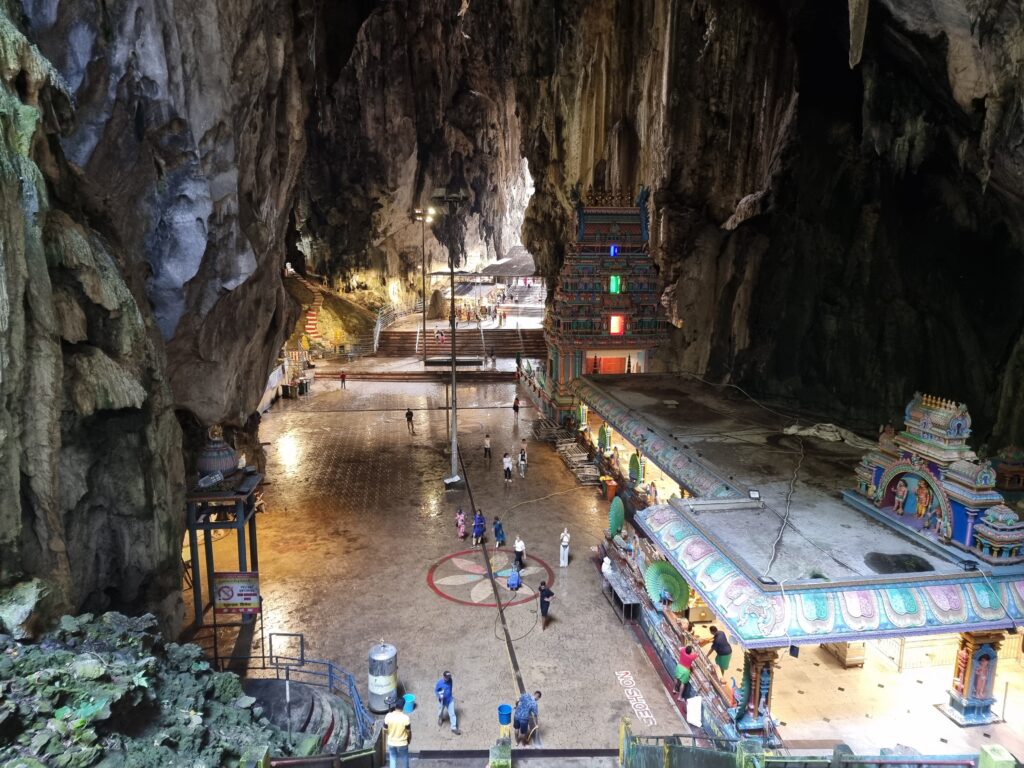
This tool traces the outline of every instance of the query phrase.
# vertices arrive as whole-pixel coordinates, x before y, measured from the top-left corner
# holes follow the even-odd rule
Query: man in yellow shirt
[[[409,752],[410,728],[411,722],[409,716],[400,709],[397,697],[392,697],[387,701],[391,709],[384,719],[384,725],[387,735],[387,743],[389,762],[389,768],[409,768]]]

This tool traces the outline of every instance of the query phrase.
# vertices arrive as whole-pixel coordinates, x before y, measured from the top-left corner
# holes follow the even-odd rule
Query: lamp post
[[[450,478],[454,484],[458,475],[457,402],[456,373],[456,356],[455,339],[456,325],[455,302],[455,256],[451,243],[448,243],[448,258],[450,274],[450,325],[451,347],[451,468]],[[456,215],[459,204],[468,198],[466,193],[459,189],[450,189],[446,187],[435,191],[431,199],[448,204],[448,214],[451,218]]]
[[[436,211],[432,206],[425,210],[421,209],[414,209],[413,220],[421,223],[421,245],[422,267],[422,305],[423,361],[426,365],[427,355],[426,349],[427,339],[426,314],[426,274],[427,268],[425,252],[425,227],[427,223],[432,223]]]

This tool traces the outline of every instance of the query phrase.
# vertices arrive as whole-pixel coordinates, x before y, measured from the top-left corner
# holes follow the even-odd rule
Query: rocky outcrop
[[[380,285],[383,299],[397,304],[414,300],[420,292],[421,236],[425,234],[428,269],[445,269],[447,256],[440,222],[424,230],[410,218],[413,208],[435,205],[430,198],[435,189],[457,181],[469,197],[458,216],[465,224],[465,259],[471,269],[502,256],[519,241],[523,212],[531,190],[529,174],[520,150],[520,127],[511,70],[514,52],[511,17],[501,3],[454,3],[444,0],[404,1],[375,5],[368,3],[343,4],[348,10],[321,8],[316,27],[313,102],[309,124],[309,152],[303,177],[303,199],[297,210],[296,259],[312,271],[331,274],[338,286],[351,289],[361,282]]]
[[[67,162],[55,184],[60,192],[86,210],[124,255],[127,282],[148,301],[167,349],[168,375],[176,406],[206,423],[244,424],[261,394],[272,363],[298,312],[283,290],[280,274],[295,182],[305,151],[303,128],[306,106],[299,73],[305,37],[292,15],[302,6],[247,0],[225,2],[141,0],[113,4],[91,0],[23,3],[31,36],[62,74],[76,100],[76,122],[60,137],[59,150]]]
[[[524,149],[538,186],[523,233],[551,275],[571,216],[566,193],[575,183],[652,188],[652,245],[666,282],[665,301],[677,329],[673,353],[662,356],[661,365],[715,378],[869,426],[893,416],[916,388],[970,402],[981,433],[996,442],[1019,438],[1024,430],[1021,291],[1022,134],[1018,104],[1020,10],[1002,2],[889,2],[849,2],[849,19],[835,5],[789,0],[774,4],[734,0],[635,4],[584,0],[557,4],[550,17],[532,13],[518,20],[521,40],[556,40],[553,66],[548,76],[518,80]]]
[[[36,576],[33,606],[21,599],[19,611],[42,621],[52,611],[87,606],[153,606],[172,629],[181,619],[179,588],[182,488],[180,434],[163,368],[163,357],[148,320],[122,277],[122,267],[106,240],[55,207],[42,169],[52,169],[58,161],[50,150],[46,134],[68,124],[70,99],[63,79],[5,16],[0,14],[0,255],[2,298],[0,305],[0,498],[0,589],[26,576]],[[7,632],[23,633],[26,623],[4,617]],[[14,587],[3,599],[21,594],[25,588]]]

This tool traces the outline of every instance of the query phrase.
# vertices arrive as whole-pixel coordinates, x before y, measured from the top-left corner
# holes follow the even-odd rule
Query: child
[[[506,541],[503,525],[498,517],[495,517],[493,524],[493,528],[495,540],[495,550],[504,545]]]
[[[473,544],[475,546],[480,544],[485,533],[486,525],[485,519],[480,510],[478,509],[475,514],[473,522]]]
[[[460,540],[464,540],[466,536],[466,524],[465,515],[462,509],[459,508],[455,517],[455,524],[457,529],[457,533]]]

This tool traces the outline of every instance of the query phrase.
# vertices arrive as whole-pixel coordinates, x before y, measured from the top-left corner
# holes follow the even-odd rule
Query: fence
[[[684,734],[665,736],[639,736],[632,733],[628,717],[620,724],[619,763],[624,768],[737,768],[736,741]]]
[[[903,755],[871,756],[849,754],[841,747],[834,750],[832,755],[816,756],[791,756],[766,749],[761,741],[750,739],[734,740],[713,738],[701,735],[641,736],[632,733],[629,719],[625,718],[620,725],[619,750],[619,763],[624,768],[976,768],[979,759],[973,755],[952,755],[936,756],[907,754]]]

